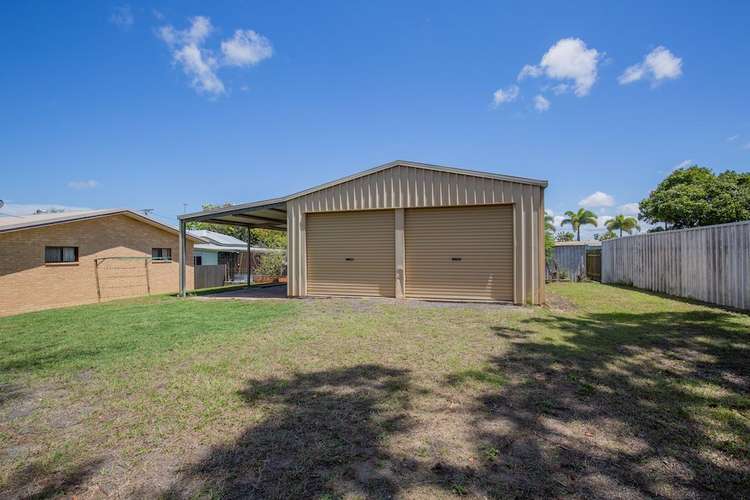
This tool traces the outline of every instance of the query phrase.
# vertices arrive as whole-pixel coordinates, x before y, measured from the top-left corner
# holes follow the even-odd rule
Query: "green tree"
[[[554,235],[555,227],[553,223],[554,219],[552,215],[545,214],[544,219],[545,230],[544,234],[545,254],[548,260],[552,257],[552,253],[555,243],[555,239]]]
[[[246,242],[249,240],[252,246],[272,248],[287,248],[287,232],[261,228],[254,228],[249,230],[244,226],[236,226],[202,222],[188,222],[186,228],[196,230],[208,230],[232,236]],[[222,205],[206,204],[202,206],[203,211],[216,208],[227,208],[233,206],[229,202]]]
[[[734,222],[750,219],[750,173],[739,173],[729,170],[716,176],[710,168],[695,166],[677,169],[666,178],[639,204],[640,212],[639,218],[650,223],[663,222],[676,229]]]
[[[602,233],[598,233],[594,235],[594,239],[601,241],[603,241],[613,239],[617,237],[616,233],[615,233],[611,230],[606,231],[608,232]]]
[[[641,229],[636,218],[620,214],[607,221],[605,225],[609,232],[613,232],[619,229],[619,236],[622,237],[624,232],[631,234],[634,229],[640,231]]]
[[[569,210],[565,212],[566,218],[562,221],[561,226],[569,224],[577,234],[577,240],[580,241],[580,227],[586,225],[592,225],[597,228],[597,216],[589,210],[582,208],[575,212]]]
[[[575,233],[562,231],[558,232],[555,236],[555,241],[560,242],[573,241],[575,237]]]

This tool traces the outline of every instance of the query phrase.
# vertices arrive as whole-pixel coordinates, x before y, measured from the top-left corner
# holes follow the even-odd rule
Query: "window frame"
[[[79,262],[79,246],[61,245],[45,245],[43,258],[44,260],[44,264],[50,264],[54,265],[63,264],[75,264]],[[48,252],[52,250],[59,251],[59,260],[48,260]],[[74,260],[65,260],[65,249],[73,249],[74,255]]]
[[[152,262],[172,262],[172,247],[152,247],[151,252],[151,258]],[[166,257],[164,254],[166,250],[168,255]],[[155,255],[156,252],[160,255]]]

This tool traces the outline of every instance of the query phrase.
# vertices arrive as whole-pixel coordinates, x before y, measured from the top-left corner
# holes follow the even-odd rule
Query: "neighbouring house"
[[[0,217],[0,316],[49,308],[76,305],[132,296],[178,291],[179,234],[176,229],[128,209],[108,209]],[[187,256],[192,256],[192,244],[198,240],[192,236],[185,239]],[[192,260],[188,259],[186,271],[192,278]]]
[[[251,261],[251,273],[258,266],[260,255],[271,253],[284,253],[283,249],[273,249],[261,247],[248,247],[247,242],[226,234],[208,230],[187,230],[188,234],[202,241],[194,245],[193,254],[193,262],[195,266],[220,265],[225,266],[225,282],[243,282],[247,281],[248,249]]]
[[[186,223],[193,221],[274,229],[288,232],[288,296],[375,296],[456,300],[497,301],[540,304],[544,302],[545,263],[544,240],[544,191],[547,181],[405,161],[396,161],[284,197],[202,211],[180,217],[181,238],[186,237]],[[181,274],[183,287],[188,280]]]
[[[598,240],[584,240],[580,241],[570,241],[556,242],[548,268],[552,279],[567,279],[578,281],[588,278],[595,279],[600,279],[601,260],[600,255],[602,243]],[[598,259],[592,258],[592,254],[599,255]]]

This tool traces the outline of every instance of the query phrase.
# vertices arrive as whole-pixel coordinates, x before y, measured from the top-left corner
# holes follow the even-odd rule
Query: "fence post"
[[[101,302],[101,291],[99,273],[99,267],[100,259],[96,257],[95,262],[95,271],[97,290],[98,302]]]
[[[149,263],[149,259],[147,256],[144,260],[144,262],[146,277],[147,295],[150,295],[151,292],[150,287],[150,279],[148,261]]]

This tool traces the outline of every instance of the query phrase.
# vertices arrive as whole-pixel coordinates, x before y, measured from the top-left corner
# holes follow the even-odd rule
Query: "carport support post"
[[[186,222],[180,219],[179,234],[179,296],[185,297],[186,293]]]
[[[250,261],[253,259],[253,254],[249,252],[251,247],[250,244],[250,226],[247,226],[247,286],[252,285],[253,281],[253,277],[249,274],[253,266]]]

